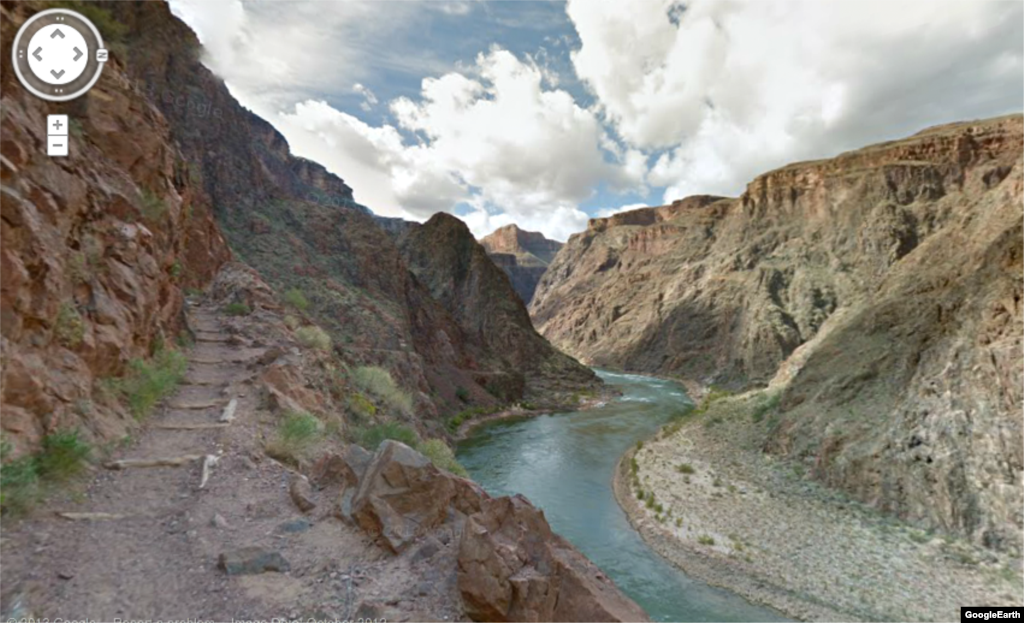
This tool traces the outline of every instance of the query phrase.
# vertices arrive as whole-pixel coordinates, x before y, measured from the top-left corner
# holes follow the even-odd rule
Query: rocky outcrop
[[[543,514],[521,496],[492,498],[474,483],[438,469],[429,460],[400,442],[384,441],[368,462],[361,458],[362,449],[322,459],[317,482],[339,483],[344,491],[356,491],[347,503],[343,492],[338,514],[380,541],[396,555],[423,556],[422,548],[412,546],[426,542],[435,550],[447,542],[456,547],[457,585],[467,617],[479,621],[646,621],[646,613],[617,589],[612,581],[568,542],[553,533]]]
[[[756,178],[740,198],[693,197],[661,208],[644,209],[592,221],[587,231],[573,236],[545,274],[530,309],[539,331],[563,349],[591,363],[675,375],[704,386],[712,384],[736,389],[770,383],[782,393],[779,415],[763,424],[772,427],[766,450],[806,462],[817,478],[922,526],[960,533],[997,548],[1019,548],[1022,526],[1021,320],[1022,120],[1016,115],[932,128],[905,139],[869,147],[827,160],[794,164]]]
[[[455,319],[468,341],[484,346],[490,357],[479,362],[482,369],[477,381],[489,392],[505,400],[516,400],[524,395],[532,401],[547,401],[557,393],[571,394],[583,387],[595,390],[598,384],[592,371],[555,349],[535,331],[525,307],[513,291],[509,280],[493,263],[481,244],[476,241],[465,224],[454,216],[440,212],[421,226],[414,227],[398,240],[402,254],[416,278]]]
[[[20,451],[32,446],[41,436],[59,429],[79,428],[86,437],[101,440],[123,437],[135,421],[99,388],[103,380],[121,375],[130,359],[147,357],[161,344],[172,343],[183,328],[183,288],[205,285],[230,253],[211,215],[209,199],[187,174],[186,159],[172,141],[168,121],[131,79],[121,58],[113,58],[88,94],[71,102],[53,104],[32,96],[18,83],[8,56],[3,56],[0,77],[2,105],[2,231],[0,306],[3,360],[1,376],[4,434]],[[70,155],[64,159],[46,156],[46,115],[67,113],[71,121]],[[21,23],[43,5],[29,2],[4,5],[0,10],[3,39],[11,41]]]
[[[508,275],[514,289],[525,304],[530,303],[540,279],[557,253],[562,248],[562,243],[548,239],[540,233],[521,230],[514,223],[500,228],[479,241],[495,263]]]

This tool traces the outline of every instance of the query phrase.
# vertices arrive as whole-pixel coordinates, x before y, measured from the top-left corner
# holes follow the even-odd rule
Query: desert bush
[[[69,303],[63,303],[60,307],[54,325],[54,335],[61,344],[69,348],[74,348],[79,345],[84,337],[85,329],[84,321],[74,306]]]
[[[308,299],[303,292],[303,291],[297,288],[292,288],[285,291],[283,295],[283,301],[301,311],[307,310],[310,304]]]
[[[56,432],[43,438],[40,450],[36,457],[36,470],[40,477],[53,481],[60,481],[65,480],[81,472],[88,460],[92,450],[90,446],[79,437],[78,431],[70,430]]]
[[[353,413],[359,417],[365,419],[374,417],[377,413],[377,408],[370,400],[360,393],[354,393],[348,396],[348,404]]]
[[[677,466],[677,472],[685,474],[694,474],[695,470],[691,464],[687,463],[684,463]]]
[[[701,545],[711,546],[715,545],[715,540],[712,536],[708,535],[700,535],[697,540]]]
[[[457,461],[452,450],[443,440],[437,439],[429,439],[419,445],[418,450],[433,462],[432,463],[439,468],[446,470],[456,475],[464,477],[468,477],[468,473],[464,467]]]
[[[456,396],[460,401],[464,402],[468,402],[469,398],[469,392],[465,387],[459,386],[456,390]]]
[[[299,328],[295,332],[296,338],[303,347],[330,352],[332,345],[332,341],[329,335],[321,327],[314,325],[310,325]]]
[[[284,318],[284,323],[289,329],[294,331],[296,329],[300,326],[301,322],[296,316],[290,315],[286,315]]]
[[[380,367],[374,366],[363,366],[354,369],[351,374],[351,378],[356,387],[379,398],[385,403],[398,412],[405,414],[411,414],[413,404],[411,395],[403,390],[396,384],[388,371]]]
[[[323,435],[323,425],[317,417],[304,411],[290,411],[285,413],[277,428],[275,436],[267,448],[267,453],[276,458],[293,463],[298,463],[309,455],[310,451],[319,442]]]
[[[124,378],[114,380],[112,384],[127,400],[132,414],[138,419],[144,419],[159,401],[173,392],[184,376],[188,361],[182,352],[166,349],[157,352],[151,360],[135,359],[129,362],[129,372]]]
[[[398,441],[415,448],[419,443],[419,436],[415,431],[408,427],[395,422],[385,422],[360,429],[357,433],[357,443],[372,452],[386,439]]]

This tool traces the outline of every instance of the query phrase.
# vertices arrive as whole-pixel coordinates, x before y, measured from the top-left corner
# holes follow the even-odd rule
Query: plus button
[[[59,131],[62,125],[60,121],[61,120],[56,120],[53,125],[57,131]]]

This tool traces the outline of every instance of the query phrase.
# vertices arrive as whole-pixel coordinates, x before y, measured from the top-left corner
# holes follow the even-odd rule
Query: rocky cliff
[[[130,359],[145,358],[162,345],[174,342],[182,328],[183,288],[205,286],[230,253],[213,219],[209,197],[190,175],[187,160],[171,139],[172,127],[130,75],[122,58],[115,56],[87,95],[68,103],[45,102],[25,92],[14,74],[9,55],[4,54],[0,76],[2,179],[0,317],[3,363],[1,375],[4,436],[20,451],[58,429],[80,428],[87,435],[101,439],[120,438],[135,422],[102,387],[105,381],[123,374]],[[68,114],[71,121],[70,153],[65,159],[46,156],[47,114]],[[0,10],[2,39],[12,41],[19,25],[41,6],[31,3],[5,3]]]
[[[482,245],[476,241],[465,224],[454,216],[440,212],[422,225],[415,225],[399,238],[399,246],[414,275],[456,320],[468,341],[483,346],[490,357],[480,363],[477,382],[493,394],[509,399],[524,395],[532,402],[549,402],[552,396],[577,392],[582,388],[593,390],[600,384],[592,371],[557,350],[535,331],[524,305],[517,296],[508,278],[491,260]]]
[[[388,231],[395,219],[379,219],[353,201],[351,188],[318,165],[290,155],[286,141],[270,125],[237,104],[221,81],[199,62],[199,45],[191,30],[171,16],[163,3],[111,3],[108,9],[134,33],[146,30],[146,45],[130,68],[133,76],[170,121],[171,135],[190,160],[193,174],[216,205],[216,218],[236,255],[254,268],[279,292],[297,289],[310,301],[308,313],[333,336],[339,356],[352,365],[374,364],[388,368],[403,387],[411,389],[425,423],[440,426],[437,416],[464,409],[466,396],[476,405],[491,405],[524,397],[506,384],[500,391],[488,392],[494,362],[503,356],[467,336],[454,314],[414,277]],[[473,314],[500,314],[501,301],[475,307]]]
[[[515,290],[524,303],[528,305],[532,299],[540,279],[563,244],[549,239],[540,233],[521,230],[514,223],[500,228],[479,241],[495,263],[508,275]]]
[[[780,394],[778,411],[760,425],[771,427],[766,450],[806,462],[818,478],[880,508],[929,527],[960,533],[996,548],[1020,547],[1022,470],[1021,375],[1022,120],[1018,115],[931,128],[905,139],[868,147],[827,160],[794,164],[756,178],[740,198],[693,197],[668,205],[592,220],[587,231],[572,237],[541,280],[530,310],[541,333],[568,352],[595,364],[675,375],[699,385],[738,389],[769,384]]]

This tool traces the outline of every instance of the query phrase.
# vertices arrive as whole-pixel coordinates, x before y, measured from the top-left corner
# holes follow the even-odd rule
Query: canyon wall
[[[3,54],[0,76],[2,199],[0,206],[0,271],[0,333],[2,337],[2,428],[18,453],[38,442],[42,436],[60,429],[80,428],[87,435],[102,439],[120,438],[135,422],[104,387],[105,381],[122,375],[131,359],[148,357],[157,347],[174,341],[183,329],[183,288],[204,286],[231,254],[213,219],[209,197],[190,175],[185,155],[172,143],[169,122],[131,78],[121,57],[108,62],[98,83],[84,96],[68,103],[47,102],[30,95],[17,80],[8,54]],[[52,158],[46,154],[47,114],[70,115],[70,148],[68,157]],[[12,41],[19,25],[39,6],[28,2],[2,6],[2,39]]]

